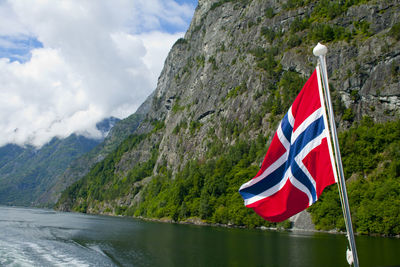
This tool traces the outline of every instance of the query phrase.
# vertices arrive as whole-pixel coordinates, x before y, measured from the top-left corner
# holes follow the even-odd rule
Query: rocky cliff
[[[121,214],[152,217],[169,217],[175,220],[184,220],[193,216],[219,223],[249,225],[250,212],[244,210],[240,197],[237,193],[238,186],[253,176],[266,150],[265,143],[270,141],[277,125],[317,63],[317,59],[312,54],[313,47],[320,41],[329,48],[327,60],[336,120],[342,132],[368,115],[375,122],[398,120],[400,109],[399,69],[400,65],[400,5],[398,1],[316,1],[200,0],[191,24],[184,38],[178,40],[169,53],[152,99],[150,110],[135,132],[136,138],[128,140],[108,157],[93,168],[86,177],[65,191],[58,205],[60,209],[109,214]]]
[[[400,44],[390,33],[391,27],[399,21],[397,1],[370,1],[366,4],[350,6],[331,19],[326,13],[316,14],[324,1],[308,1],[313,3],[295,8],[288,8],[283,1],[200,1],[190,27],[184,38],[177,42],[168,56],[156,90],[149,118],[164,121],[165,127],[160,144],[159,165],[162,159],[175,171],[190,158],[203,156],[207,149],[207,139],[210,129],[214,129],[214,133],[224,143],[231,143],[230,136],[223,138],[226,124],[233,123],[240,128],[248,128],[241,135],[249,135],[252,139],[260,133],[265,135],[270,131],[276,116],[286,112],[275,103],[282,102],[281,106],[288,106],[288,99],[296,92],[287,92],[285,86],[290,83],[301,88],[297,81],[308,76],[316,64],[316,59],[311,52],[317,41],[325,42],[329,49],[327,60],[330,81],[335,94],[337,119],[341,127],[347,127],[367,114],[377,121],[391,120],[398,116],[400,108],[399,70],[400,62]],[[140,127],[145,130],[149,126],[145,124]]]

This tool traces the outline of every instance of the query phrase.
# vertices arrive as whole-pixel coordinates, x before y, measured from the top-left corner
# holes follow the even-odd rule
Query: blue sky
[[[197,2],[192,0],[103,0],[93,1],[71,0],[48,1],[40,0],[0,0],[0,146],[7,143],[42,145],[55,136],[63,138],[73,133],[78,133],[93,137],[101,137],[95,127],[96,122],[106,117],[113,116],[123,118],[133,113],[137,108],[156,87],[157,80],[168,52],[175,41],[184,35],[191,21]]]
[[[37,40],[37,38],[33,36],[10,36],[4,35],[6,36],[0,36],[0,58],[8,58],[12,62],[14,61],[25,62],[29,60],[31,55],[30,51],[35,48],[39,48],[43,47],[43,44]]]

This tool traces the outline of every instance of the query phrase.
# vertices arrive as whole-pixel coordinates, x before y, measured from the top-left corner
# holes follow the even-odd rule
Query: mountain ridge
[[[48,206],[53,206],[58,200],[62,191],[69,186],[80,179],[89,172],[90,169],[93,165],[102,160],[111,152],[126,138],[134,132],[142,121],[149,110],[152,97],[154,93],[151,93],[147,98],[138,108],[135,113],[115,123],[109,130],[107,135],[103,141],[94,148],[73,161],[71,163],[63,172],[59,174],[54,185],[50,187],[40,196],[39,201],[40,203],[44,203]]]
[[[10,154],[10,145],[6,145],[0,149],[5,150],[8,156],[2,158],[3,163],[0,169],[0,203],[10,205],[35,205],[36,200],[47,185],[52,183],[52,178],[64,169],[74,157],[78,157],[90,150],[100,142],[100,141],[73,134],[64,139],[53,138],[50,142],[38,149],[31,146],[22,147],[16,146],[19,153]]]
[[[77,134],[72,134],[66,138],[61,138],[55,137],[41,147],[36,147],[29,145],[21,146],[14,144],[10,144],[0,147],[0,202],[3,204],[14,205],[41,206],[49,204],[42,200],[44,192],[55,183],[58,175],[64,171],[73,160],[83,155],[101,143],[103,138],[92,138]],[[120,119],[110,117],[99,122],[96,126],[103,136],[106,136],[110,130]]]

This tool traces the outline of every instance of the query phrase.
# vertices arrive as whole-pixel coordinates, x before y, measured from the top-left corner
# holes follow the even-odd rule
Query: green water
[[[281,232],[172,224],[142,221],[129,218],[98,216],[70,213],[61,213],[48,210],[21,208],[0,207],[0,266],[208,266],[348,266],[345,259],[346,238],[342,235],[315,233]],[[400,266],[400,238],[356,237],[360,266]]]

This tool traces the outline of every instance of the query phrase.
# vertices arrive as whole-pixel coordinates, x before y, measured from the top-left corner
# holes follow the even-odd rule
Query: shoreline
[[[339,235],[346,235],[346,232],[334,230],[315,230],[295,228],[272,227],[268,227],[262,226],[260,227],[250,228],[243,226],[224,224],[203,222],[201,219],[195,218],[195,220],[190,219],[186,221],[174,221],[168,218],[159,218],[161,219],[154,218],[150,218],[139,216],[130,216],[116,215],[98,214],[101,215],[116,217],[120,217],[137,219],[139,220],[153,222],[166,223],[186,225],[193,225],[202,226],[217,227],[237,229],[241,229],[256,230],[264,231],[287,232],[292,232],[315,233],[319,233]],[[400,239],[400,234],[395,236],[387,236],[379,234],[370,234],[366,235],[358,233],[355,233],[356,236],[380,237],[383,238],[395,238]]]
[[[252,228],[231,224],[211,223],[205,222],[198,218],[190,218],[184,221],[174,221],[168,218],[159,218],[161,219],[154,218],[150,218],[139,216],[138,217],[134,216],[110,215],[106,216],[114,216],[132,218],[145,221],[176,224],[187,225],[207,226],[212,227],[217,227],[237,229],[243,229],[267,231],[296,232],[320,233],[337,234],[341,234],[345,235],[347,233],[334,230],[327,231],[325,230],[315,230],[295,228],[272,227],[268,227],[264,226]],[[386,237],[385,235],[381,237]]]
[[[72,213],[92,215],[103,216],[115,217],[130,218],[144,221],[164,223],[187,225],[207,226],[211,227],[215,227],[243,229],[247,229],[251,230],[254,229],[262,231],[291,232],[323,233],[329,234],[342,235],[346,235],[346,232],[334,230],[317,230],[294,228],[272,227],[266,227],[264,226],[252,228],[231,224],[210,223],[204,221],[199,218],[190,218],[184,221],[175,221],[169,218],[149,218],[141,216],[133,216],[119,215],[108,213],[85,213],[73,211],[65,211],[52,208],[29,206],[0,205],[0,207],[4,207],[36,209],[40,209],[63,213]],[[400,234],[393,236],[388,236],[381,234],[367,234],[353,233],[357,236],[381,237],[384,238],[395,238],[400,239]]]

